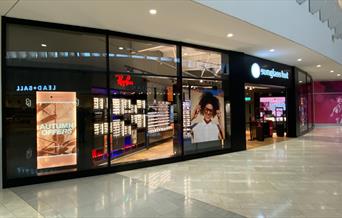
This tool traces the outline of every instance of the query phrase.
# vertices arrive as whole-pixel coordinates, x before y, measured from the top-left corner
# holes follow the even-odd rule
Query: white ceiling
[[[8,12],[5,16],[75,25],[106,29],[186,42],[224,49],[239,51],[252,55],[263,58],[298,67],[312,75],[315,80],[333,80],[342,79],[336,76],[337,72],[342,74],[342,65],[341,65],[326,57],[305,47],[274,34],[242,21],[191,1],[140,1],[128,0],[124,1],[110,0],[98,0],[94,1],[86,0],[70,0],[66,1],[48,0],[0,0],[0,8],[1,16]],[[152,8],[157,9],[157,15],[150,15],[148,10]],[[227,38],[226,35],[231,32],[235,34],[233,38]],[[276,49],[274,53],[267,51],[272,48]],[[304,60],[301,62],[297,62],[298,57]],[[319,63],[322,67],[316,68]],[[334,73],[329,72],[334,69]],[[13,6],[12,10],[8,10]]]

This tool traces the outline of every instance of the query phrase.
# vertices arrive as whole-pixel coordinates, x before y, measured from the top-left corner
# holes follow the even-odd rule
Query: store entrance
[[[246,141],[247,149],[251,149],[260,146],[267,145],[286,140],[287,125],[286,114],[287,116],[286,91],[285,87],[265,85],[247,84],[245,86],[245,108],[246,130]]]

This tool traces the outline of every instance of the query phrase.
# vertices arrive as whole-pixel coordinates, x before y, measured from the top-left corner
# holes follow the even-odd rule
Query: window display
[[[104,96],[96,96],[98,97],[93,97],[93,104],[94,122],[93,127],[94,125],[94,141],[92,151],[92,158],[95,166],[96,165],[106,164],[108,156],[107,153],[108,139],[107,137],[109,128],[108,125],[107,118],[108,102],[108,98]]]
[[[3,87],[4,109],[5,113],[3,122],[4,132],[3,151],[6,157],[4,176],[9,180],[13,179],[51,176],[62,173],[71,173],[95,168],[100,165],[93,158],[101,149],[102,155],[106,150],[105,138],[109,128],[103,111],[106,111],[105,101],[106,93],[100,96],[92,91],[94,87],[106,88],[106,67],[105,56],[96,56],[92,54],[104,54],[106,50],[105,36],[100,34],[49,28],[41,26],[32,26],[25,24],[6,24],[6,52],[4,64],[6,71],[6,80]],[[47,47],[40,46],[42,42],[46,43]],[[102,97],[94,100],[93,97]]]
[[[111,133],[112,140],[111,141],[111,159],[117,158],[132,152],[135,149],[140,147],[145,146],[146,141],[145,140],[144,132],[146,131],[146,115],[145,100],[139,99],[137,98],[144,98],[144,96],[132,95],[128,93],[124,92],[116,92],[115,90],[114,94],[116,97],[112,99],[112,119],[111,124],[112,128]]]
[[[210,150],[218,150],[223,149],[229,146],[229,140],[227,140],[227,132],[225,119],[230,119],[230,108],[227,112],[224,108],[229,108],[229,102],[223,97],[225,97],[222,85],[224,80],[222,60],[222,55],[217,52],[187,47],[183,47],[182,51],[183,103],[183,127],[184,149],[185,154],[190,154],[202,152]]]
[[[225,118],[228,114],[225,110],[226,104],[230,104],[228,101],[225,105],[224,94],[222,87],[222,82],[220,81],[206,80],[200,81],[193,79],[183,79],[183,94],[185,101],[183,101],[183,122],[184,126],[183,130],[184,146],[184,151],[189,154],[204,151],[222,149],[229,145],[227,138],[227,130],[225,124]]]
[[[37,170],[43,169],[60,167],[75,166],[77,163],[76,158],[77,142],[76,134],[77,130],[76,117],[76,92],[36,92],[37,130]]]
[[[160,102],[155,102],[151,105],[149,105],[149,111],[147,115],[148,117],[148,126],[149,144],[153,143],[166,139],[171,139],[173,135],[173,126],[171,125],[170,114],[170,109],[171,105],[170,102],[164,101],[158,101]]]
[[[149,107],[149,111],[147,115],[148,117],[148,133],[155,133],[165,131],[172,129],[170,125],[170,116],[169,112],[170,108],[170,103],[161,101],[162,102],[159,102],[154,105],[150,105]]]
[[[175,156],[176,150],[181,150],[176,139],[175,127],[174,108],[177,107],[177,100],[179,97],[174,91],[173,87],[176,83],[176,46],[148,41],[117,37],[110,37],[110,66],[111,74],[110,87],[112,94],[113,123],[115,119],[116,130],[114,130],[111,148],[111,161],[112,165],[144,160],[149,160],[165,158]]]
[[[206,89],[194,88],[191,91],[191,98],[193,103],[191,105],[191,115],[192,137],[192,143],[220,140],[224,140],[224,128],[223,121],[224,123],[223,95],[222,91]]]

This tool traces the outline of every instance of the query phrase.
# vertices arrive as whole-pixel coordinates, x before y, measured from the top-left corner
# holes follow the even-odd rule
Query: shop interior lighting
[[[322,66],[319,64],[315,66],[318,68],[320,68]]]
[[[203,80],[201,78],[200,83],[203,83]]]
[[[125,48],[121,47],[118,47],[119,50],[123,50]]]
[[[300,62],[303,60],[300,58],[298,58],[297,61]]]
[[[334,70],[330,70],[330,73],[334,73]]]
[[[338,77],[342,76],[340,75],[342,74],[337,74]]]
[[[43,47],[47,47],[47,45],[43,43],[40,45]]]
[[[304,82],[300,80],[299,83],[303,83]]]
[[[275,49],[271,49],[268,51],[273,52],[275,51]]]
[[[157,10],[155,9],[150,9],[149,12],[151,15],[156,15],[157,14]]]
[[[232,33],[228,33],[227,36],[229,38],[233,37],[235,35]]]

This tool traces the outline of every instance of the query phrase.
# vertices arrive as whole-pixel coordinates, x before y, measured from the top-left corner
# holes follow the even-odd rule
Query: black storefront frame
[[[241,65],[245,65],[245,59],[248,55],[242,53],[188,43],[132,34],[100,29],[53,23],[14,18],[2,17],[2,75],[2,121],[3,125],[6,113],[5,104],[6,89],[5,91],[6,71],[6,24],[15,24],[58,29],[105,35],[106,41],[106,70],[107,78],[110,74],[109,61],[109,36],[128,38],[134,40],[143,40],[174,45],[176,46],[176,55],[177,85],[182,91],[182,82],[184,77],[182,77],[182,47],[184,46],[208,51],[212,51],[220,53],[229,58],[224,61],[221,60],[221,64],[227,64],[223,67],[228,71],[228,78],[211,79],[213,80],[221,80],[225,95],[228,94],[228,98],[230,102],[230,123],[224,126],[230,125],[230,147],[224,149],[184,155],[183,126],[183,114],[182,101],[178,104],[179,108],[178,120],[181,125],[179,139],[181,143],[182,154],[179,156],[175,156],[167,158],[116,165],[113,167],[109,164],[110,160],[108,158],[108,166],[103,168],[86,169],[86,170],[71,172],[66,172],[49,175],[8,179],[7,175],[6,136],[2,128],[3,140],[3,147],[2,151],[3,165],[3,187],[9,187],[47,182],[61,180],[77,178],[116,172],[159,165],[189,160],[191,159],[216,155],[239,151],[246,150],[245,136],[243,131],[245,128],[245,123],[241,121],[240,116],[241,109],[237,106],[242,102],[244,103],[244,85],[251,82],[246,80],[245,75],[249,73],[246,67],[241,73]],[[287,94],[294,97],[295,93],[294,87],[296,81],[292,75],[290,88]],[[295,100],[290,100],[288,113],[295,119],[296,113],[296,108],[291,106]],[[242,85],[243,92],[237,94],[236,88]],[[254,57],[259,60],[270,61]],[[279,65],[288,66],[278,63],[272,62]],[[240,94],[243,95],[242,101],[240,98]],[[244,109],[242,114],[244,120]],[[295,69],[292,67],[292,74]],[[239,71],[239,76],[235,73]],[[291,133],[294,137],[297,135]],[[109,83],[108,77],[106,82]]]

